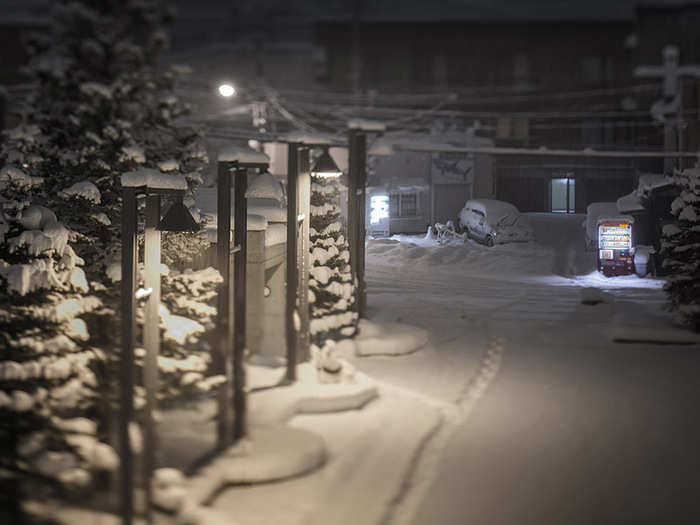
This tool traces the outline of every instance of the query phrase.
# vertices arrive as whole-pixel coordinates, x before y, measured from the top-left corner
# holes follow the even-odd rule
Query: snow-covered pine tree
[[[90,486],[92,470],[114,470],[118,465],[117,455],[111,447],[100,440],[100,430],[91,418],[99,409],[95,371],[104,359],[104,353],[90,345],[87,325],[81,316],[101,307],[101,300],[89,294],[89,286],[82,266],[84,262],[71,247],[75,235],[60,222],[52,209],[33,203],[35,195],[40,195],[44,179],[31,175],[31,164],[26,162],[23,170],[8,165],[0,170],[0,360],[0,517],[1,523],[25,523],[22,504],[29,496],[38,501],[54,489],[62,493]]]
[[[358,317],[355,304],[355,297],[349,261],[349,250],[340,216],[338,179],[312,175],[311,196],[310,245],[311,255],[310,302],[311,314],[310,329],[314,343],[322,349],[327,339],[336,340],[354,335]]]
[[[202,181],[201,172],[207,160],[200,131],[181,123],[191,110],[174,93],[175,82],[184,71],[182,67],[159,68],[157,58],[168,42],[163,28],[170,16],[160,0],[73,0],[61,2],[55,9],[50,30],[32,41],[33,57],[30,70],[37,87],[28,101],[27,119],[40,130],[32,154],[40,175],[46,178],[45,200],[77,235],[74,249],[84,259],[88,280],[104,302],[118,312],[120,269],[120,174],[145,167],[186,176],[189,188],[184,203],[194,206],[193,192]],[[163,263],[182,269],[189,258],[208,244],[204,235],[165,233],[163,237]],[[107,347],[114,345],[115,317],[93,319],[96,329],[91,331],[93,344]],[[184,346],[170,354],[171,347],[164,345],[163,354],[165,358],[181,359]],[[9,155],[6,160],[16,165],[16,155]],[[163,294],[167,295],[170,281],[165,280]],[[197,209],[192,212],[198,220]]]
[[[670,273],[664,288],[669,300],[669,308],[676,313],[678,321],[700,331],[700,168],[686,169],[676,176],[680,194],[672,203],[671,211],[678,219],[678,223],[666,225],[663,231],[662,248],[663,265]]]

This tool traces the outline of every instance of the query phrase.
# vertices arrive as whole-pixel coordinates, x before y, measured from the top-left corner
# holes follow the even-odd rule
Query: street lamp
[[[327,136],[296,131],[287,134],[282,140],[288,144],[287,191],[287,238],[286,293],[285,324],[286,328],[287,364],[286,379],[290,382],[296,381],[296,367],[297,363],[308,358],[310,343],[308,290],[310,258],[310,225],[311,169],[309,165],[309,149],[316,147],[327,148],[334,142],[332,138]],[[324,170],[319,172],[338,176],[340,172],[328,153],[320,168]]]
[[[247,202],[246,197],[248,169],[266,170],[269,165],[269,158],[266,154],[246,148],[231,147],[221,151],[218,156],[217,199],[217,264],[223,280],[218,297],[218,311],[217,320],[220,344],[220,364],[227,379],[219,394],[218,435],[218,446],[223,449],[234,440],[238,440],[246,434],[246,416],[245,379],[243,362],[246,339],[246,322]],[[235,297],[231,298],[231,235],[231,175],[235,178],[234,227],[234,250],[233,289]],[[233,399],[233,415],[231,411],[231,395]],[[235,413],[235,418],[232,425],[232,417]]]
[[[146,298],[143,341],[146,352],[144,360],[144,385],[146,393],[145,417],[144,476],[146,482],[147,510],[150,515],[150,480],[155,464],[155,426],[153,415],[156,405],[158,378],[157,358],[160,344],[159,319],[160,287],[160,231],[195,231],[199,227],[182,203],[182,197],[187,189],[187,182],[182,175],[168,175],[152,169],[143,169],[121,175],[122,195],[122,232],[121,326],[122,352],[120,360],[120,395],[121,407],[119,425],[121,468],[121,488],[122,524],[129,525],[133,522],[133,460],[128,426],[133,418],[133,393],[134,377],[133,372],[136,326],[135,322],[137,250],[136,243],[137,221],[137,196],[146,196],[144,263],[144,287],[152,291]],[[162,196],[175,196],[177,200],[171,207],[162,222],[160,215],[160,204]]]
[[[328,149],[324,148],[322,155],[317,159],[311,171],[314,176],[325,178],[335,178],[340,177],[342,173],[329,153]]]
[[[353,119],[348,122],[349,154],[348,215],[348,238],[350,246],[350,260],[353,277],[357,278],[358,288],[357,293],[358,314],[361,318],[366,316],[366,285],[364,277],[365,271],[365,248],[366,226],[365,222],[366,204],[366,175],[367,153],[367,136],[372,133],[382,135],[387,127],[379,122],[369,121],[362,119]]]
[[[222,83],[218,88],[220,95],[227,98],[232,96],[236,94],[236,91],[233,85],[228,83]]]

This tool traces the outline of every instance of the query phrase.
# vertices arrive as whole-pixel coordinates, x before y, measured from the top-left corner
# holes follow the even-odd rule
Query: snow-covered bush
[[[325,340],[352,336],[355,332],[358,317],[355,302],[355,293],[349,261],[350,254],[340,218],[338,179],[326,178],[313,176],[311,190],[310,248],[311,252],[310,287],[310,304],[311,314],[310,329],[314,343],[323,348]]]
[[[687,169],[677,175],[677,183],[681,193],[672,203],[672,214],[678,218],[678,223],[666,225],[663,230],[661,249],[663,264],[670,274],[664,287],[668,297],[670,309],[677,313],[677,319],[682,323],[692,327],[696,330],[700,330],[700,168]]]
[[[84,262],[71,247],[75,234],[63,225],[51,209],[32,203],[33,197],[41,192],[42,180],[21,170],[4,168],[0,176],[0,373],[0,523],[24,523],[20,504],[31,491],[32,497],[39,498],[48,490],[78,490],[91,485],[91,473],[101,470],[114,470],[118,465],[117,455],[110,446],[100,441],[100,429],[92,419],[98,410],[96,367],[104,360],[104,353],[89,344],[90,335],[86,323],[81,317],[102,307],[101,301],[92,295],[82,267]]]
[[[215,332],[217,288],[223,280],[218,271],[210,267],[199,271],[170,272],[164,279],[163,293],[160,312],[161,324],[161,349],[158,357],[159,375],[159,398],[167,404],[182,399],[193,399],[212,390],[224,381],[225,377],[211,375],[211,365],[210,352],[215,343]],[[138,349],[137,354],[139,365],[144,350]]]

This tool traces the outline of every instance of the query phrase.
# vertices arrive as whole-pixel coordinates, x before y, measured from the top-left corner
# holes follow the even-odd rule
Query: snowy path
[[[578,252],[574,242],[553,242],[551,246],[498,247],[490,252],[474,243],[440,247],[417,238],[403,238],[399,246],[389,240],[371,243],[368,249],[370,318],[414,323],[431,331],[431,342],[425,352],[390,362],[362,361],[362,368],[379,379],[386,379],[417,392],[442,399],[453,407],[440,430],[422,453],[409,486],[387,524],[487,524],[700,523],[700,506],[695,498],[700,488],[700,424],[695,415],[700,388],[697,378],[700,356],[697,346],[610,343],[608,332],[619,318],[641,322],[667,322],[659,309],[664,300],[659,281],[629,277],[609,280],[592,273],[578,277],[557,275],[565,259],[570,268],[591,268],[590,254]],[[498,365],[469,408],[460,412],[459,385],[483,370],[483,348],[496,337],[504,343]],[[581,305],[582,287],[605,288],[613,304]]]

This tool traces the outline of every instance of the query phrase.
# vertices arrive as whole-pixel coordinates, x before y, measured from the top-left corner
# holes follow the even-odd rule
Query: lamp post
[[[285,326],[287,351],[286,356],[287,362],[286,381],[291,382],[296,381],[296,364],[308,358],[310,344],[308,291],[310,257],[309,252],[309,228],[311,185],[311,176],[309,162],[309,152],[312,147],[328,147],[332,142],[330,138],[320,135],[292,132],[282,140],[288,144],[287,195],[287,246]]]
[[[123,525],[131,525],[133,518],[133,460],[129,432],[129,426],[133,418],[133,372],[136,325],[135,321],[137,250],[136,242],[137,222],[137,196],[146,196],[145,246],[144,251],[145,287],[151,290],[145,306],[144,345],[146,352],[144,363],[144,385],[146,392],[144,460],[144,475],[146,495],[147,513],[150,521],[150,480],[155,464],[156,433],[153,412],[155,408],[158,383],[157,359],[160,343],[158,306],[160,302],[160,231],[197,231],[199,227],[182,203],[182,197],[188,186],[183,176],[166,175],[152,169],[144,169],[127,173],[121,176],[123,206],[122,211],[122,271],[121,290],[122,324],[121,328],[122,348],[120,359],[120,405],[119,434],[121,466],[121,512]],[[160,221],[160,210],[161,196],[175,196],[178,200],[169,210],[164,219]]]
[[[224,281],[219,290],[217,320],[220,344],[219,351],[220,364],[227,379],[219,393],[218,422],[218,447],[223,449],[246,434],[246,412],[244,359],[246,336],[246,268],[247,202],[245,196],[247,185],[247,169],[267,169],[269,162],[267,155],[245,148],[227,148],[218,154],[217,206],[217,265]],[[235,180],[234,225],[234,247],[235,255],[232,280],[231,273],[231,179],[232,174]],[[233,280],[233,296],[230,288]]]
[[[350,246],[350,257],[353,280],[357,279],[357,296],[358,314],[360,318],[366,317],[365,249],[366,228],[365,224],[366,206],[366,172],[367,150],[367,134],[372,133],[384,133],[385,125],[381,123],[359,119],[354,119],[348,122],[349,134],[349,173],[348,196],[348,238]]]

